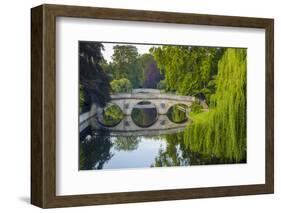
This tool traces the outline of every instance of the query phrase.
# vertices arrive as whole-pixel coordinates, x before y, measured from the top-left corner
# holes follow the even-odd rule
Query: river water
[[[188,118],[187,111],[182,110],[178,110],[176,106],[170,109],[167,115],[158,115],[155,107],[148,102],[141,102],[132,110],[132,115],[126,116],[122,115],[122,111],[115,106],[111,106],[106,109],[101,116],[93,118],[94,125],[87,128],[80,135],[80,153],[79,166],[80,170],[107,169],[138,168],[174,166],[185,166],[191,164],[189,160],[182,141],[184,128],[188,123]]]
[[[149,102],[141,102],[133,109],[131,115],[123,115],[122,110],[115,105],[109,105],[103,109],[102,113],[91,118],[91,124],[80,133],[79,152],[79,170],[86,170],[114,169],[135,168],[165,167],[178,166],[204,165],[213,164],[217,164],[238,163],[230,160],[221,157],[218,158],[211,154],[193,152],[184,145],[184,131],[186,126],[192,123],[188,116],[188,107],[181,105],[175,105],[169,109],[168,113],[164,115],[159,115],[155,107]]]

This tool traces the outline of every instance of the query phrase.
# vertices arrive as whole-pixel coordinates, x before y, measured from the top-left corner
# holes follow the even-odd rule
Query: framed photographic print
[[[42,5],[31,9],[31,60],[32,104],[31,179],[31,203],[42,208],[169,200],[273,193],[274,187],[274,25],[273,19],[193,14],[57,5]]]

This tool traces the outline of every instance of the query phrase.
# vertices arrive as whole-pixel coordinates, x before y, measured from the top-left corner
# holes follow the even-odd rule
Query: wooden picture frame
[[[248,195],[273,193],[274,189],[274,23],[273,19],[209,15],[132,10],[55,5],[50,5],[46,4],[31,9],[31,113],[31,204],[44,208],[122,203],[155,201],[226,196]],[[256,28],[265,29],[266,39],[266,59],[266,121],[265,154],[266,158],[265,179],[265,184],[200,188],[126,192],[118,193],[112,193],[60,196],[56,196],[56,79],[56,17],[88,18],[118,20],[169,23],[202,25]]]

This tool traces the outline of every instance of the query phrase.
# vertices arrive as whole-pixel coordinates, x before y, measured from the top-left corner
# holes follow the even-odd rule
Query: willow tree
[[[229,48],[225,52],[218,64],[218,75],[216,81],[216,93],[211,98],[211,108],[210,112],[198,114],[199,119],[194,118],[194,122],[190,125],[186,127],[184,140],[188,149],[205,154],[212,155],[220,158],[221,159],[226,159],[238,162],[244,162],[246,159],[246,57],[246,49]]]

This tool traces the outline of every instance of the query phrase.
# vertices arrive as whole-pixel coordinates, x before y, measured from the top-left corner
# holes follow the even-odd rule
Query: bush
[[[125,92],[131,92],[132,90],[132,86],[131,82],[127,79],[126,78],[122,78],[120,79],[111,81],[110,85],[111,85],[112,92],[118,93]]]

